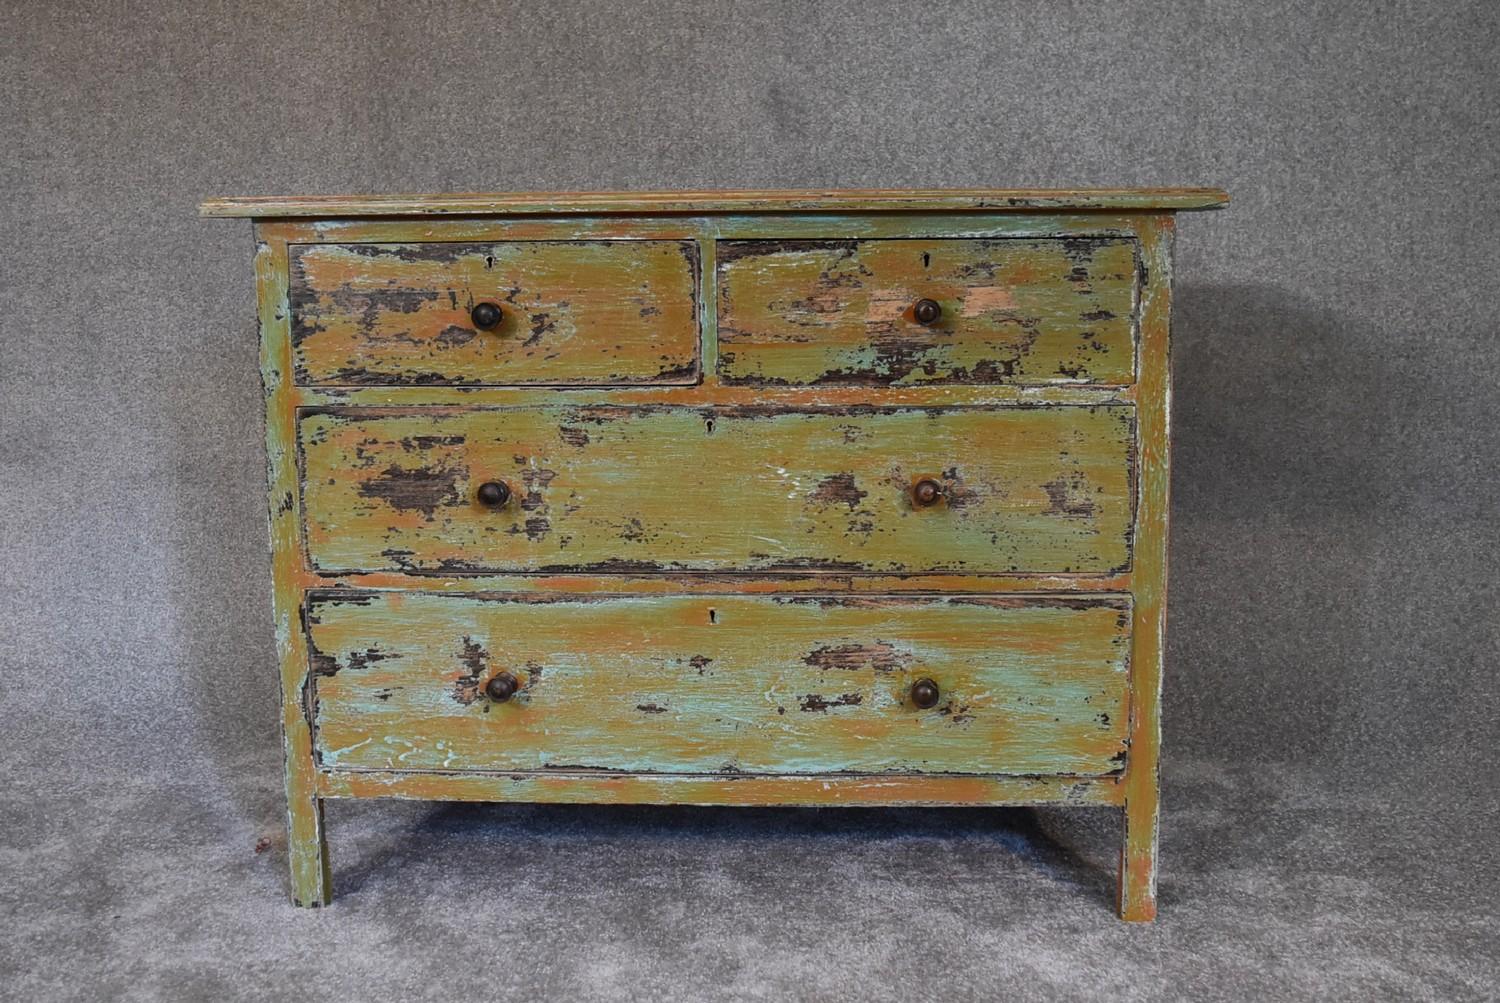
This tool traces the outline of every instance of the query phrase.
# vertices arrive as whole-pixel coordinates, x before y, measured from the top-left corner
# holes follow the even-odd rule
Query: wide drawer
[[[728,241],[717,244],[719,376],[728,383],[770,385],[865,384],[1130,384],[1134,377],[1134,320],[1137,284],[1136,243],[1125,239],[1062,238],[1058,239],[907,239]]]
[[[1099,775],[1119,770],[1125,755],[1129,608],[1127,598],[966,597],[945,599],[681,597],[537,598],[388,592],[311,595],[306,616],[312,653],[317,756],[325,769],[472,770],[608,769],[636,772],[743,773],[906,772]],[[487,694],[491,679],[509,672],[519,689],[506,701]],[[913,686],[929,679],[939,690],[932,707],[916,707]]]
[[[351,244],[293,245],[290,249],[289,303],[297,382],[306,385],[581,385],[692,383],[697,377],[697,246],[690,241],[610,240],[483,243]],[[500,322],[482,330],[472,313],[481,302],[499,307]]]
[[[826,409],[793,411],[747,408],[607,407],[423,408],[419,409],[333,408],[303,410],[299,418],[306,545],[311,567],[324,572],[398,570],[419,572],[773,570],[880,572],[1108,573],[1128,566],[1133,508],[1133,407],[1093,406]],[[497,508],[480,503],[484,484],[502,485],[509,499]],[[924,480],[941,489],[931,505],[918,503]]]

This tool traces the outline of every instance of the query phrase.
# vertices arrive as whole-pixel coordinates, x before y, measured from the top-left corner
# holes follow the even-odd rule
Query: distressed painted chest
[[[1127,920],[1155,915],[1159,729],[1167,544],[1170,273],[1174,213],[1224,204],[1216,189],[774,192],[223,199],[204,203],[205,215],[253,217],[293,896],[299,905],[324,905],[332,894],[321,803],[349,797],[727,805],[1065,805],[1114,807],[1124,815],[1118,908]]]

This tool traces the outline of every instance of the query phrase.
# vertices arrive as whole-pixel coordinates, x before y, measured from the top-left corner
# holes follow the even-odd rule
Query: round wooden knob
[[[931,678],[923,678],[913,684],[910,691],[910,698],[915,706],[922,709],[928,709],[933,707],[939,702],[940,692],[938,685]]]
[[[924,478],[914,484],[912,490],[912,498],[916,505],[925,507],[935,504],[943,495],[943,486],[936,480],[929,478]]]
[[[491,699],[497,702],[505,702],[515,695],[519,688],[519,681],[513,674],[507,671],[502,671],[490,679],[485,687],[485,693]]]
[[[942,316],[941,304],[931,299],[924,298],[917,301],[913,306],[913,317],[919,324],[927,325],[935,322]]]
[[[511,497],[511,491],[506,483],[498,481],[483,482],[477,490],[477,497],[479,502],[487,507],[496,508],[503,507]]]
[[[503,318],[503,313],[499,305],[491,302],[480,302],[471,309],[471,320],[478,329],[486,330],[496,327]]]

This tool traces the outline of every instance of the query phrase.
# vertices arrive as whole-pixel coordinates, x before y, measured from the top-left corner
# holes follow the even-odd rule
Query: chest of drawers
[[[254,219],[293,899],[323,905],[332,894],[321,804],[348,797],[728,805],[1066,805],[1115,807],[1124,817],[1118,908],[1127,920],[1155,915],[1160,694],[1165,607],[1171,246],[1175,212],[1224,204],[1216,189],[1082,191],[779,192],[216,199],[203,213]]]

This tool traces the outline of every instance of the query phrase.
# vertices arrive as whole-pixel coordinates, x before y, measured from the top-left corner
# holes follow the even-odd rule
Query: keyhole
[[[494,259],[492,255],[487,255],[485,259],[485,265],[486,269],[492,269],[494,264]]]
[[[708,616],[710,624],[717,624],[717,610],[714,608],[709,608],[708,612]]]
[[[922,261],[924,269],[928,268],[930,263],[930,255],[927,251],[922,254]]]
[[[715,430],[715,420],[712,418],[707,418],[705,421],[706,430],[707,434],[712,435]]]

